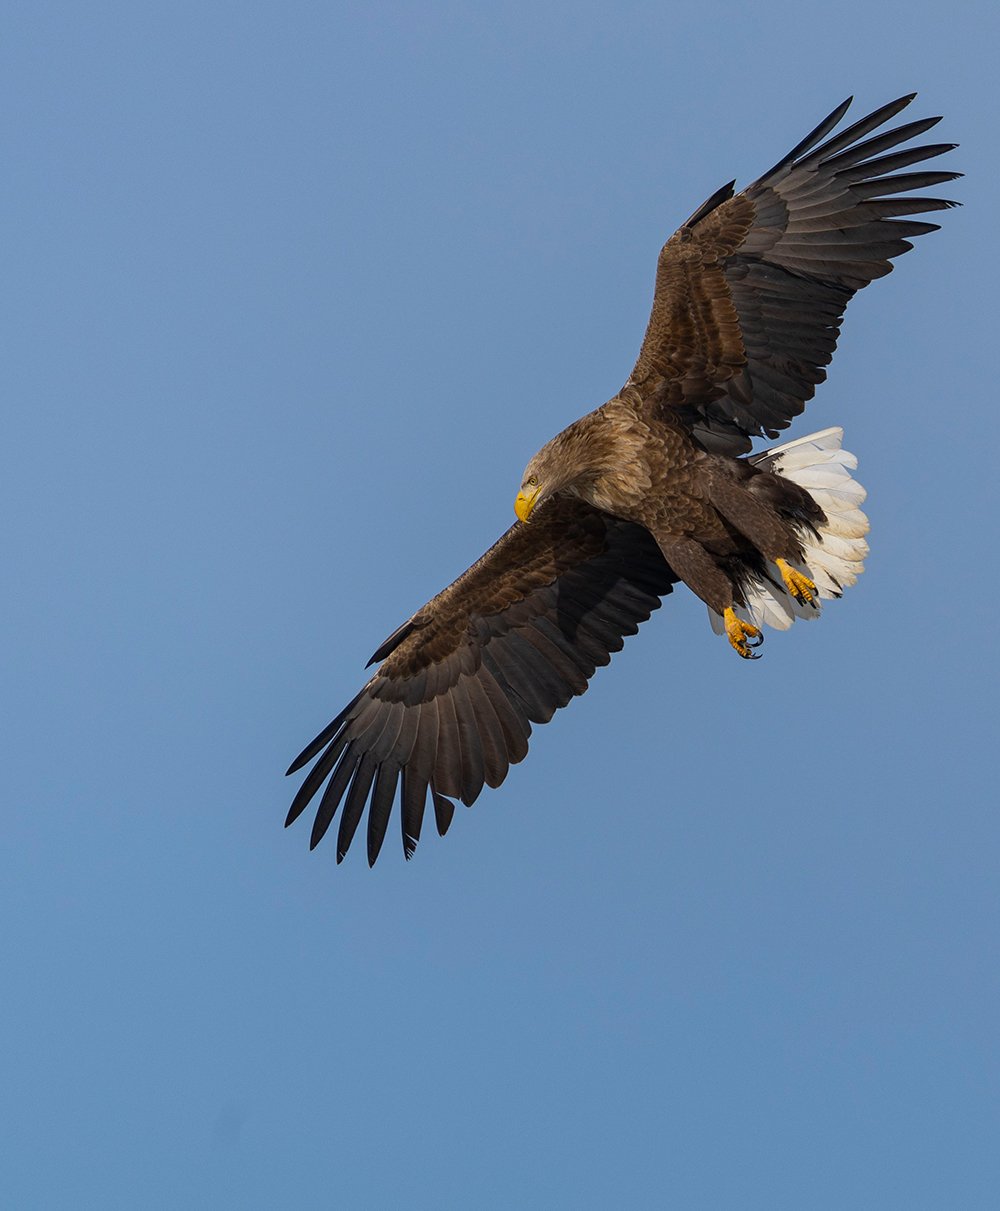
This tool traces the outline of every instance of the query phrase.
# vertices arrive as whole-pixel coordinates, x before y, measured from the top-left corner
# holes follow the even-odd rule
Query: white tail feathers
[[[804,560],[792,565],[815,583],[821,600],[841,597],[844,588],[854,584],[864,569],[863,563],[869,549],[864,537],[870,525],[861,507],[867,492],[849,473],[858,465],[855,455],[841,449],[843,430],[835,426],[762,452],[749,461],[804,487],[823,510],[827,520],[818,527],[818,537],[807,531],[800,534]],[[788,629],[796,618],[818,618],[820,604],[802,605],[788,593],[776,564],[768,565],[768,580],[757,580],[747,587],[747,607],[735,607],[736,616],[757,626],[763,623],[780,630]],[[710,609],[710,620],[716,633],[725,634],[722,618]]]

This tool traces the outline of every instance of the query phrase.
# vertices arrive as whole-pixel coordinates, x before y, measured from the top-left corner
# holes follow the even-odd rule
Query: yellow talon
[[[786,588],[795,600],[805,605],[815,603],[816,585],[812,580],[792,567],[784,559],[777,559],[776,564],[780,572]]]
[[[724,623],[726,634],[731,644],[738,654],[745,659],[752,659],[756,658],[752,648],[759,646],[762,641],[762,634],[760,629],[753,625],[738,618],[732,607],[727,607],[724,612]],[[757,640],[753,644],[748,640]]]

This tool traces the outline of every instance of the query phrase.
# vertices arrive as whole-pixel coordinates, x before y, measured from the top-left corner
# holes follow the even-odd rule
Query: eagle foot
[[[731,606],[724,610],[724,623],[726,634],[732,646],[743,659],[754,659],[759,658],[759,654],[751,650],[762,645],[763,637],[761,630],[755,626],[738,618]]]
[[[806,605],[815,605],[817,589],[816,584],[806,576],[793,568],[784,559],[777,559],[776,564],[781,575],[786,588],[793,598],[801,604]]]

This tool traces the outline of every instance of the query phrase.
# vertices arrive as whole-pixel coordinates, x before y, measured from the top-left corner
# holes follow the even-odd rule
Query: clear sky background
[[[3,821],[0,860],[1,1196],[9,1207],[995,1208],[999,1159],[996,512],[996,7],[990,4],[599,4],[31,3],[5,4],[0,69],[2,272]],[[843,423],[869,493],[872,553],[864,580],[816,624],[769,636],[763,661],[746,664],[710,631],[703,605],[678,591],[571,707],[535,733],[529,760],[404,863],[395,822],[374,872],[358,846],[338,869],[331,840],[309,854],[307,821],[284,833],[288,761],[357,690],[373,647],[507,528],[524,462],[550,435],[615,392],[633,363],[648,312],[656,251],[672,229],[725,180],[751,181],[851,91],[859,114],[914,88],[968,179],[943,190],[966,204],[851,306],[829,381],[789,436]]]

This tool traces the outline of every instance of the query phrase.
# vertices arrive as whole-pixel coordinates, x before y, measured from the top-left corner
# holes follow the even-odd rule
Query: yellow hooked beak
[[[541,491],[541,485],[534,485],[527,491],[519,491],[515,501],[514,510],[520,522],[528,522],[530,515],[534,508],[537,499]]]

